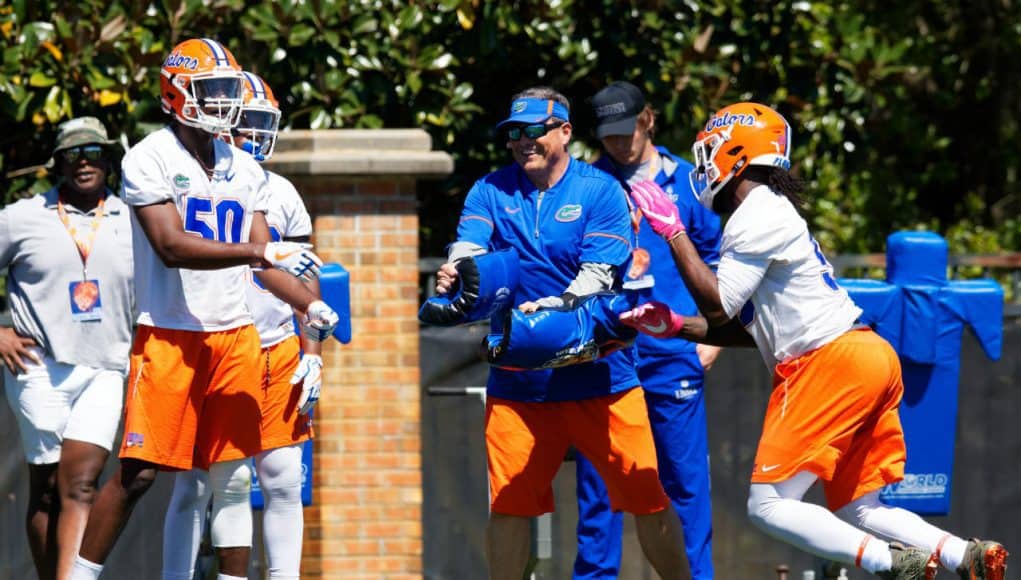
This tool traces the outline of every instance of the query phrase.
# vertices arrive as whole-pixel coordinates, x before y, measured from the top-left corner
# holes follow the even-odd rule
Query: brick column
[[[334,130],[283,132],[268,168],[293,180],[313,217],[315,250],[325,261],[341,263],[351,274],[352,342],[346,346],[332,340],[324,350],[324,388],[316,413],[313,505],[305,510],[303,578],[402,579],[422,578],[422,497],[420,438],[418,290],[418,218],[416,208],[416,179],[450,174],[454,163],[445,153],[431,151],[430,137],[422,130]]]

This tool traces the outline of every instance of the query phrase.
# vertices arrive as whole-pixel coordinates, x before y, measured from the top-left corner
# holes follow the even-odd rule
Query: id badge
[[[631,263],[623,284],[623,288],[631,290],[637,289],[650,288],[654,286],[654,277],[647,272],[651,261],[651,257],[648,251],[643,248],[636,248],[632,253],[632,258]]]
[[[70,305],[72,320],[76,322],[96,321],[101,320],[101,300],[98,280],[82,280],[69,283]]]

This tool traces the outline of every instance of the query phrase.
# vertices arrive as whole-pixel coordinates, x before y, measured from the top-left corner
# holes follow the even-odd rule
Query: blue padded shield
[[[419,312],[419,320],[424,323],[439,326],[453,326],[486,319],[513,306],[514,293],[518,285],[519,259],[516,250],[508,249],[459,260],[454,264],[458,274],[457,285],[446,294],[434,296],[425,301]]]
[[[337,263],[324,263],[321,268],[319,280],[322,300],[338,314],[339,321],[332,334],[343,344],[350,343],[352,334],[351,327],[350,302],[350,290],[349,273],[344,267]],[[297,332],[300,336],[300,327]]]
[[[994,360],[1000,358],[1002,343],[1003,290],[995,280],[947,280],[948,243],[935,232],[896,232],[887,238],[887,281],[841,279],[840,284],[863,310],[862,320],[873,325],[877,332],[891,343],[900,357],[904,382],[904,394],[899,412],[905,435],[907,454],[904,481],[886,486],[880,493],[882,502],[922,514],[945,515],[949,512],[952,485],[960,367],[960,350],[964,326],[971,327],[987,355]]]
[[[583,298],[574,308],[544,309],[527,314],[515,309],[505,315],[502,332],[490,334],[482,343],[486,360],[492,365],[509,370],[527,370],[555,368],[595,360],[622,348],[630,347],[637,336],[637,330],[619,323],[619,315],[637,305],[637,296],[632,293],[619,294],[597,294]]]

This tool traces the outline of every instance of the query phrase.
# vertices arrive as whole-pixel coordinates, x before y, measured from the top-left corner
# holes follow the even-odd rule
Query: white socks
[[[77,555],[71,574],[71,580],[98,580],[104,567],[103,565],[94,563],[85,559]]]
[[[263,526],[264,542],[268,563],[270,580],[299,579],[302,548],[303,520],[303,507],[301,503],[302,466],[301,462],[302,444],[296,444],[263,452],[256,457],[256,466],[259,482],[265,501]]]
[[[887,571],[891,569],[892,565],[892,554],[888,543],[872,536],[868,536],[865,545],[859,547],[859,552],[861,555],[860,564],[861,568],[873,574],[879,571]]]

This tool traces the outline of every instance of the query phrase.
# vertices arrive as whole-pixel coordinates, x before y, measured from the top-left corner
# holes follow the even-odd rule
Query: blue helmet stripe
[[[267,98],[265,86],[258,77],[248,72],[244,72],[243,74],[252,88],[253,97],[257,99],[265,99]]]
[[[217,41],[210,39],[205,39],[201,39],[210,49],[216,61],[217,66],[229,66],[230,64],[225,50]]]

